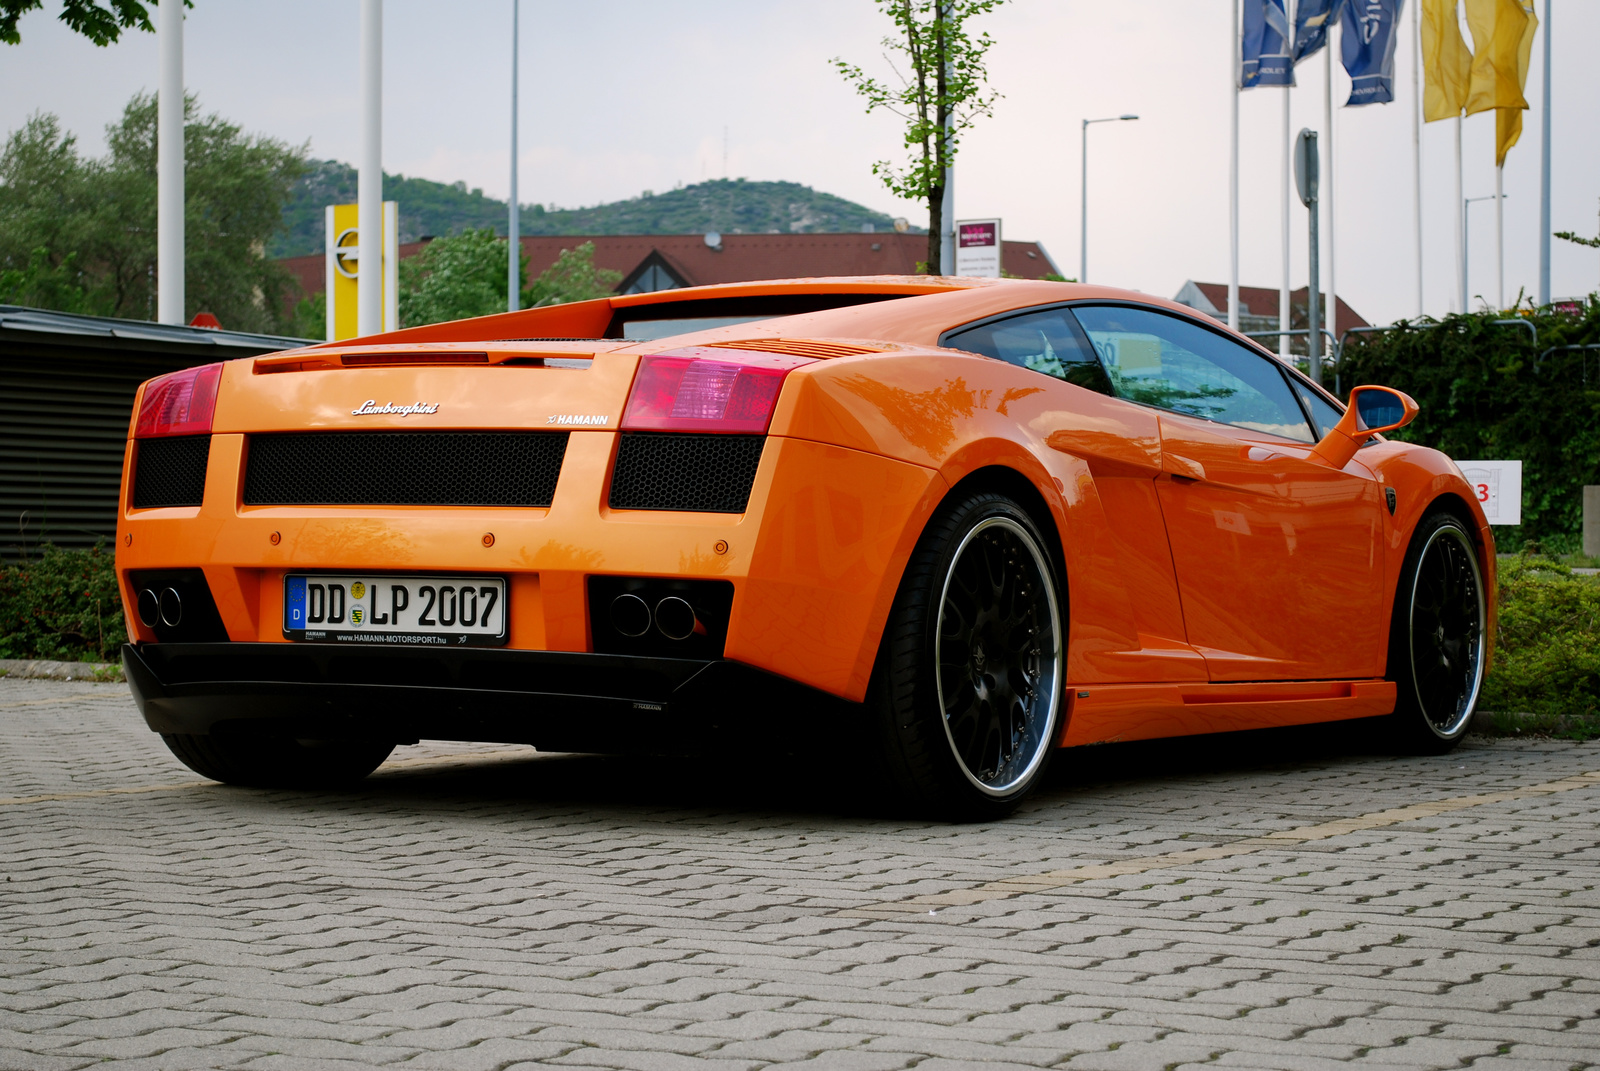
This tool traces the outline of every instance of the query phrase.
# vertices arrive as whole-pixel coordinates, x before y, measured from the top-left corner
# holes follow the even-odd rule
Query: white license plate
[[[283,632],[287,639],[304,641],[446,646],[501,646],[507,641],[506,584],[504,578],[473,576],[425,576],[293,574],[284,577]]]

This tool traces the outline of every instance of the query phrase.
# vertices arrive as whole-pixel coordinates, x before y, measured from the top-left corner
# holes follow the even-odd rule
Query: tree
[[[591,240],[573,249],[562,249],[555,262],[536,278],[522,296],[523,307],[531,308],[610,296],[624,276],[621,272],[597,267],[594,263],[595,246]]]
[[[507,304],[506,238],[496,237],[492,228],[481,228],[431,240],[420,253],[399,263],[399,308],[401,324],[408,327],[504,312]],[[622,277],[622,273],[594,266],[594,242],[588,242],[574,249],[563,249],[553,263],[520,294],[523,309],[609,296]],[[522,274],[526,278],[527,256],[522,253]]]
[[[432,239],[419,254],[402,260],[398,266],[399,285],[398,306],[401,326],[409,327],[491,314],[507,310],[506,239],[496,237],[492,228],[467,229],[456,235]]]
[[[127,105],[120,121],[107,127],[108,156],[85,161],[53,115],[36,115],[9,137],[0,158],[0,267],[41,306],[130,318],[153,318],[156,253],[156,97],[139,93]],[[282,224],[282,209],[304,165],[305,150],[269,138],[246,135],[216,114],[201,117],[194,97],[186,98],[185,154],[186,317],[208,310],[231,330],[285,331],[292,277],[264,254],[265,243]],[[49,293],[68,295],[75,288],[83,294],[79,307]]]
[[[136,28],[145,32],[154,32],[147,10],[147,5],[139,0],[110,0],[103,4],[93,0],[65,0],[59,19],[74,31],[88,38],[95,44],[102,47],[118,41],[123,30]],[[17,21],[25,12],[43,8],[42,0],[0,0],[0,41],[13,45],[21,44]],[[185,0],[185,8],[192,8],[192,0]]]
[[[903,168],[884,160],[874,163],[873,171],[897,197],[927,201],[929,214],[927,271],[935,276],[955,267],[940,264],[940,237],[946,224],[942,217],[945,170],[954,163],[961,133],[971,127],[979,116],[990,116],[1000,94],[988,89],[984,58],[993,40],[984,32],[974,37],[965,30],[967,20],[990,11],[1006,0],[873,0],[893,21],[898,34],[881,40],[892,68],[898,62],[889,54],[897,52],[909,71],[894,70],[901,85],[896,89],[837,57],[831,62],[867,103],[867,113],[883,108],[902,118],[906,125],[903,144],[910,158]]]

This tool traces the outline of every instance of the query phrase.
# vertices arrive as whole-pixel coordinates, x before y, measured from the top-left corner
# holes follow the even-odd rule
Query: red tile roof
[[[1239,286],[1241,315],[1268,317],[1276,323],[1279,313],[1279,290],[1261,287]],[[1196,286],[1219,312],[1225,316],[1228,308],[1228,286],[1224,283],[1195,282]],[[1334,329],[1336,334],[1353,327],[1370,325],[1346,303],[1341,296],[1338,303],[1338,313]],[[1291,306],[1301,309],[1305,309],[1310,287],[1303,286],[1291,292]]]
[[[628,275],[655,250],[688,285],[754,281],[763,279],[914,274],[918,262],[927,259],[927,235],[888,233],[723,234],[721,251],[708,247],[702,235],[546,236],[522,237],[530,279],[550,266],[562,250],[593,241],[596,265]],[[1003,269],[1016,276],[1035,280],[1057,270],[1040,243],[1006,240],[1003,244]],[[324,256],[318,254],[281,260],[307,295],[323,291],[325,283]],[[400,245],[401,259],[416,254],[425,242]]]

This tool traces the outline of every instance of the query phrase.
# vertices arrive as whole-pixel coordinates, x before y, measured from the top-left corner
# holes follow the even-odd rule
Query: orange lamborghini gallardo
[[[1003,815],[1037,784],[1058,747],[1358,718],[1410,750],[1446,750],[1466,733],[1492,653],[1494,537],[1460,470],[1440,452],[1382,438],[1416,415],[1409,397],[1384,386],[1356,386],[1346,406],[1257,344],[1180,305],[1121,290],[1047,282],[897,277],[806,280],[682,289],[509,313],[200,367],[146,382],[134,407],[121,500],[116,564],[133,640],[123,651],[129,681],[148,725],[196,772],[231,784],[313,785],[365,777],[400,743],[421,738],[506,741],[565,751],[760,745],[760,730],[784,711],[794,734],[827,715],[854,728],[850,762],[920,812],[962,819]]]

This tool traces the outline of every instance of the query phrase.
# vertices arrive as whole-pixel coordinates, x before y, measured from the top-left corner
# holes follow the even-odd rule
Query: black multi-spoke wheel
[[[1475,543],[1463,522],[1449,514],[1431,514],[1418,526],[1403,569],[1394,612],[1389,657],[1390,676],[1397,684],[1397,706],[1393,724],[1402,743],[1415,750],[1442,752],[1452,747],[1465,735],[1475,709],[1485,673],[1486,605],[1482,574]]]
[[[992,493],[973,493],[942,510],[925,533],[908,566],[889,624],[874,681],[872,703],[879,713],[886,762],[902,798],[920,811],[961,819],[995,818],[1012,810],[1040,778],[1056,746],[1059,730],[1063,643],[1056,566],[1034,520],[1012,500]]]

